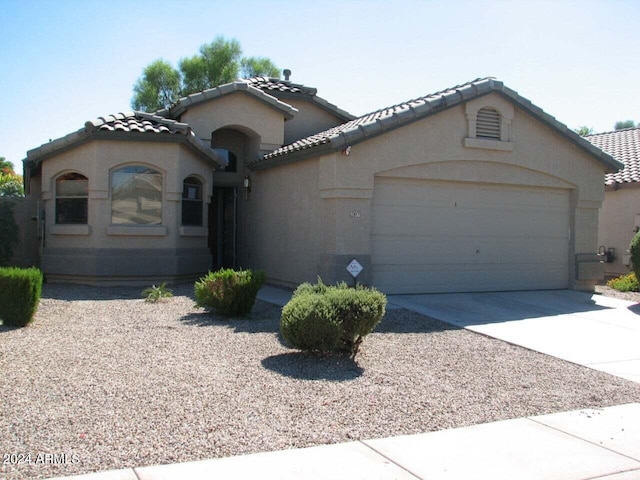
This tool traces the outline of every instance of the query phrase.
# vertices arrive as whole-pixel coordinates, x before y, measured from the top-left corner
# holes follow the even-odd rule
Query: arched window
[[[136,165],[123,167],[112,171],[111,178],[111,192],[112,224],[157,225],[162,223],[162,173],[145,166]]]
[[[501,140],[501,121],[499,112],[495,109],[490,107],[481,108],[477,113],[476,130],[476,138],[485,138],[497,140]]]
[[[55,195],[55,220],[56,224],[88,224],[88,178],[78,173],[66,173],[56,179]]]
[[[202,182],[194,177],[188,177],[183,181],[182,204],[182,226],[203,226],[203,207]]]
[[[214,148],[214,150],[222,160],[226,166],[220,171],[227,172],[237,172],[237,158],[235,154],[229,150],[225,148]]]

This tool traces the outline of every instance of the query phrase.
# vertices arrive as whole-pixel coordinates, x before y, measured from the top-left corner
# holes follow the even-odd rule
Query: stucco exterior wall
[[[366,264],[370,255],[371,201],[376,175],[515,185],[523,185],[567,189],[571,199],[569,259],[568,264],[570,287],[590,290],[596,281],[592,278],[577,279],[576,254],[596,254],[598,245],[597,232],[598,209],[603,198],[603,183],[604,167],[595,159],[499,95],[493,94],[473,100],[470,104],[491,105],[503,111],[513,111],[507,139],[511,145],[504,149],[464,146],[469,134],[469,123],[465,113],[467,106],[458,106],[352,146],[349,153],[338,153],[313,160],[305,160],[304,164],[317,165],[318,185],[314,185],[311,168],[300,169],[301,162],[278,167],[259,174],[285,178],[289,190],[296,188],[297,195],[287,201],[285,193],[279,192],[281,199],[275,205],[286,205],[288,213],[302,200],[301,193],[305,192],[315,205],[310,214],[320,213],[317,217],[320,242],[304,252],[307,256],[315,255],[321,272],[334,272],[334,278],[325,278],[329,281],[349,279],[344,269],[351,258],[356,257]],[[300,234],[283,227],[262,231],[262,242],[274,248],[279,245],[292,245]],[[281,280],[296,281],[302,277],[294,266],[282,262],[273,266]],[[304,209],[291,222],[296,224]],[[366,268],[361,280],[366,283]],[[272,203],[273,196],[262,200]]]
[[[291,119],[285,122],[284,129],[284,143],[289,144],[295,141],[323,131],[345,122],[339,119],[334,115],[309,101],[305,101],[297,99],[284,98],[283,101],[298,109],[298,113]]]
[[[93,141],[48,159],[42,163],[41,177],[41,196],[44,207],[46,222],[42,268],[48,280],[117,283],[139,280],[142,284],[149,278],[165,277],[169,280],[204,272],[209,268],[210,258],[207,246],[206,206],[210,198],[213,167],[181,144],[162,142],[117,141]],[[112,225],[111,220],[111,202],[110,183],[112,170],[129,165],[146,165],[162,173],[162,221],[160,225]],[[55,225],[55,182],[57,177],[68,172],[79,172],[88,178],[88,221],[86,225]],[[181,227],[181,200],[184,178],[195,175],[203,184],[204,202],[203,227]]]
[[[605,263],[605,276],[619,276],[630,272],[629,266],[625,264],[625,254],[635,234],[633,230],[636,226],[640,227],[640,185],[634,184],[631,186],[605,192],[605,198],[599,213],[598,238],[599,246],[603,246],[607,250],[612,247],[616,249],[616,259],[610,263]]]
[[[318,195],[318,161],[310,160],[253,173],[252,178],[253,187],[249,200],[244,202],[244,231],[242,251],[242,265],[265,270],[270,281],[279,284],[294,286],[305,281],[315,282],[318,272],[318,261],[322,248],[323,237],[330,228],[326,219],[325,206]]]
[[[240,92],[235,92],[189,108],[181,117],[179,121],[188,123],[199,138],[206,143],[210,142],[212,132],[225,127],[234,128],[257,134],[260,138],[260,150],[267,152],[279,147],[284,143],[284,117],[283,113],[247,94]]]

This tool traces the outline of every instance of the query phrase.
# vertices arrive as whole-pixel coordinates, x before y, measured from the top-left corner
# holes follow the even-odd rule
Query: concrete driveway
[[[388,295],[388,301],[393,304],[457,326],[614,375],[640,383],[640,304],[587,293],[568,290],[409,295]]]

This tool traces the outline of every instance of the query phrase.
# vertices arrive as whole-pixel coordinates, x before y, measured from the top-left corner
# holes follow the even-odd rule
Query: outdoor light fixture
[[[246,175],[244,179],[243,183],[245,194],[245,200],[249,200],[249,195],[251,191],[251,180],[249,175]]]

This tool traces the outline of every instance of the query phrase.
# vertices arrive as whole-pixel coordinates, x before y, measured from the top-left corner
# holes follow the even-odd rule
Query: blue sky
[[[176,65],[180,58],[196,54],[200,45],[210,42],[218,35],[239,40],[246,56],[269,56],[279,67],[292,69],[292,81],[318,88],[318,95],[352,113],[361,114],[484,76],[496,77],[571,128],[586,124],[598,131],[611,131],[616,120],[640,120],[640,64],[637,47],[640,18],[640,1],[579,1],[374,1],[271,1],[67,0],[0,0],[0,90],[5,94],[0,119],[0,154],[16,165],[18,172],[28,150],[83,127],[86,121],[107,114],[130,110],[132,87],[146,65],[161,57]]]

